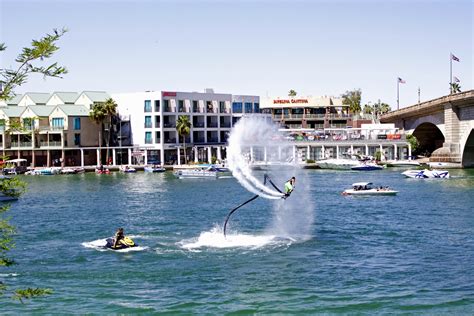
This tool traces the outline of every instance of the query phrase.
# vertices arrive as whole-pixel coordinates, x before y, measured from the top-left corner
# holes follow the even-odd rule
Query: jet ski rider
[[[284,187],[285,195],[285,199],[290,196],[290,195],[294,189],[296,180],[297,179],[293,176],[292,178],[285,183]]]
[[[115,234],[114,243],[112,247],[115,248],[119,245],[120,245],[121,240],[125,239],[124,238],[124,233],[123,228],[119,228]]]

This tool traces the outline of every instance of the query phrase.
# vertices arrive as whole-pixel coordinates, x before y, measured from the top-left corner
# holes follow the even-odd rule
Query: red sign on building
[[[176,97],[177,93],[176,95],[176,92],[162,91],[162,97]]]

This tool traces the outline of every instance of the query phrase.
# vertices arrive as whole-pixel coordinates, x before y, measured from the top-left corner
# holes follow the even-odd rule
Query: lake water
[[[299,172],[295,193],[286,201],[258,199],[236,212],[231,219],[227,239],[222,236],[222,223],[229,210],[252,196],[234,178],[214,180],[177,180],[170,174],[125,174],[22,177],[29,183],[29,190],[8,212],[18,229],[15,249],[9,253],[19,264],[8,268],[0,268],[0,279],[11,287],[46,287],[55,290],[52,295],[21,304],[0,296],[0,313],[151,313],[158,312],[195,314],[250,313],[360,313],[471,314],[474,309],[474,170],[452,170],[452,179],[431,181],[407,179],[394,169],[367,173],[338,171],[304,170]],[[397,196],[361,198],[340,196],[341,191],[357,181],[370,181],[400,190]],[[117,227],[122,227],[141,246],[137,251],[115,252],[97,247],[101,240],[114,234]]]

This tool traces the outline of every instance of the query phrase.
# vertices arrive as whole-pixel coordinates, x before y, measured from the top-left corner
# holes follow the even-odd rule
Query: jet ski
[[[114,250],[118,250],[130,248],[135,247],[138,245],[129,237],[125,236],[124,238],[120,240],[116,247],[112,246],[114,245],[114,238],[107,238],[105,248],[111,249]]]

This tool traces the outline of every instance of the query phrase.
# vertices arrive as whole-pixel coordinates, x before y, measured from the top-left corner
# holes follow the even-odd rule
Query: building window
[[[254,103],[254,113],[260,113],[259,103]]]
[[[245,105],[245,113],[252,113],[252,103],[246,102]]]
[[[144,112],[151,112],[152,110],[151,104],[151,100],[145,100],[144,103]]]
[[[184,101],[185,100],[178,100],[178,112],[185,112]]]
[[[155,143],[160,143],[161,139],[161,135],[159,131],[158,131],[156,132],[155,133]]]
[[[76,130],[80,130],[81,128],[81,121],[79,117],[75,117],[77,118],[74,118],[74,129]]]
[[[152,117],[150,116],[145,116],[145,128],[152,128]]]
[[[242,113],[242,103],[240,102],[234,102],[233,101],[232,106],[233,113]]]
[[[79,146],[80,144],[80,135],[79,133],[75,133],[74,136],[74,145],[75,145]]]
[[[34,122],[32,118],[24,118],[23,121],[23,127],[28,130],[32,130],[33,128],[33,124]]]
[[[166,112],[170,112],[169,100],[164,100],[164,110],[162,111]]]
[[[52,125],[53,129],[63,129],[64,127],[64,118],[53,118],[52,121]]]
[[[150,132],[145,132],[145,144],[152,144],[152,133]]]
[[[160,100],[156,100],[154,101],[155,105],[155,112],[160,112]]]

